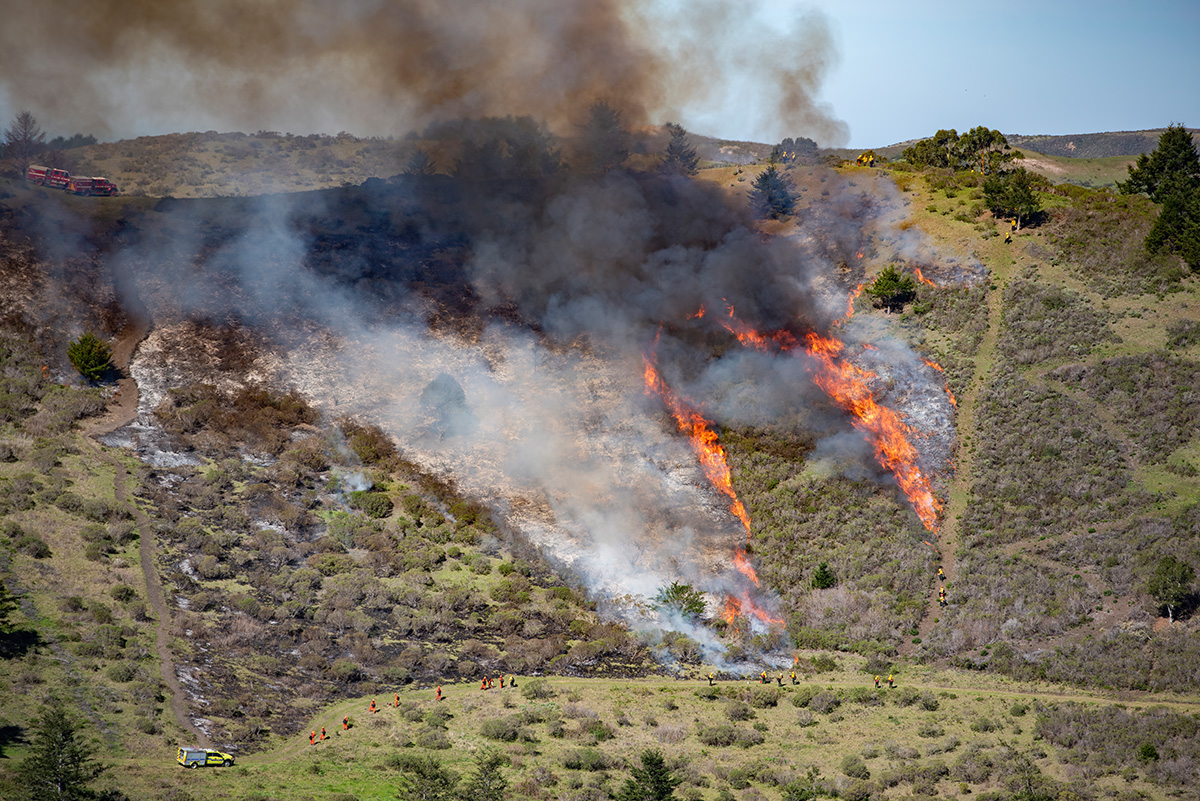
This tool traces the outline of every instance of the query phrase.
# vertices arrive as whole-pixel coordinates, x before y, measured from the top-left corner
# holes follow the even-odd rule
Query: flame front
[[[851,424],[871,439],[878,463],[890,471],[927,529],[936,532],[941,505],[934,494],[930,483],[917,466],[917,451],[909,440],[910,429],[894,411],[876,402],[869,388],[869,382],[876,375],[841,358],[844,343],[836,339],[811,332],[805,336],[805,350],[816,362],[811,369],[814,381],[834,402],[851,416]]]
[[[725,452],[711,423],[676,395],[666,384],[652,359],[644,356],[644,380],[647,394],[654,394],[660,397],[671,413],[680,431],[686,434],[709,482],[730,499],[730,511],[742,522],[748,544],[751,532],[749,515],[732,486],[732,478]],[[751,616],[765,623],[784,625],[783,620],[770,614],[751,599],[748,588],[738,597],[727,593],[720,614],[729,623],[739,616]],[[739,546],[734,549],[733,560],[735,568],[756,587],[760,586],[760,581],[751,563],[745,546]]]
[[[917,453],[909,438],[912,432],[894,411],[876,402],[869,386],[876,374],[858,367],[843,357],[844,343],[836,338],[810,332],[804,336],[803,349],[814,361],[810,369],[814,381],[835,403],[851,416],[851,424],[866,435],[874,447],[877,462],[891,472],[927,530],[936,531],[942,506],[934,494],[929,480],[917,466]],[[742,344],[768,352],[773,345],[785,352],[793,350],[794,337],[786,331],[763,335],[735,318],[731,307],[725,326]],[[835,322],[834,328],[853,314],[853,302],[863,287],[861,283],[851,295],[846,316]]]
[[[925,277],[919,267],[914,268],[915,276],[919,281],[926,284],[930,286],[936,286],[935,282]]]

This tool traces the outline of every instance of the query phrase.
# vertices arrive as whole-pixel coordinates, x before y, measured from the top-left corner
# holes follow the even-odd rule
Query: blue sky
[[[879,146],[930,135],[939,128],[968,129],[980,124],[1014,134],[1061,134],[1158,128],[1175,121],[1200,129],[1200,0],[1149,0],[1145,2],[1055,0],[982,3],[965,0],[870,0],[859,2],[769,0],[764,18],[783,18],[800,9],[820,9],[828,18],[840,58],[829,72],[820,95],[835,116],[849,124],[851,147]],[[729,116],[723,130],[702,132],[741,138],[736,118]]]

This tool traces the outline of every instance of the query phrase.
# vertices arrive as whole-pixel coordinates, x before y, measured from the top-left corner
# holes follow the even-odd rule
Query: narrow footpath
[[[939,589],[945,585],[948,596],[953,597],[953,586],[958,577],[957,552],[960,544],[959,521],[973,496],[973,449],[971,439],[976,429],[976,417],[982,394],[994,365],[1002,315],[1004,279],[993,270],[991,279],[996,288],[987,294],[987,328],[974,359],[976,368],[970,384],[964,391],[955,393],[958,403],[955,424],[957,440],[953,461],[954,469],[947,500],[943,508],[942,527],[938,533],[939,564],[945,574],[944,582],[932,577],[927,607],[918,628],[918,642],[927,642],[940,616]],[[905,637],[898,649],[899,656],[910,656],[918,649],[912,638]],[[1009,263],[1004,265],[1003,271],[1006,276],[1013,266]],[[993,265],[1000,260],[988,259]]]
[[[137,385],[128,371],[134,350],[150,331],[149,319],[139,317],[130,321],[120,333],[113,351],[113,362],[119,373],[118,388],[111,401],[107,414],[96,421],[86,430],[84,440],[94,453],[109,464],[114,470],[114,496],[117,503],[126,506],[133,516],[139,533],[139,553],[147,600],[156,623],[156,650],[162,678],[168,688],[171,709],[180,727],[189,733],[200,747],[211,747],[212,743],[207,735],[197,724],[188,711],[188,695],[180,682],[170,648],[171,615],[156,566],[156,540],[152,523],[138,505],[129,498],[127,483],[129,479],[124,463],[100,444],[99,438],[135,421],[137,416],[139,395]]]

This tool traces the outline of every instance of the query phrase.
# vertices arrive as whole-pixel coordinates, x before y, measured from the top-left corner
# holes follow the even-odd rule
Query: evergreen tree
[[[108,345],[88,331],[68,346],[67,355],[72,365],[86,378],[93,381],[97,381],[113,366],[111,362],[111,351]]]
[[[407,176],[426,176],[433,175],[436,171],[436,167],[434,163],[427,153],[423,149],[417,148],[412,154],[409,159],[403,172]]]
[[[669,122],[664,126],[671,135],[662,162],[662,170],[669,174],[692,176],[698,171],[699,157],[696,150],[691,145],[684,128],[676,123]]]
[[[1016,217],[1019,228],[1022,220],[1039,211],[1041,207],[1034,188],[1035,179],[1032,173],[1023,168],[993,174],[986,179],[983,186],[984,199],[995,215]]]
[[[874,298],[877,305],[892,310],[900,310],[904,304],[913,300],[916,296],[916,283],[912,276],[903,274],[894,266],[888,266],[882,270],[873,283],[864,291]]]
[[[675,801],[674,788],[681,784],[681,779],[674,776],[667,767],[662,754],[655,750],[645,750],[641,757],[641,767],[635,767],[631,769],[632,776],[627,780],[621,790],[616,796],[617,801]]]
[[[470,778],[462,793],[463,801],[504,801],[508,783],[500,769],[509,763],[508,757],[494,748],[485,748],[478,751],[475,758],[475,772]]]
[[[1127,194],[1144,193],[1162,206],[1159,216],[1144,242],[1148,251],[1155,252],[1165,248],[1177,253],[1193,269],[1200,269],[1200,159],[1192,136],[1182,124],[1172,124],[1163,132],[1154,153],[1140,155],[1135,165],[1129,166],[1129,180],[1118,184],[1120,191]]]
[[[827,589],[836,586],[837,581],[834,573],[828,566],[826,562],[821,562],[814,573],[811,586],[815,589]]]
[[[18,780],[28,801],[88,801],[97,797],[88,785],[107,769],[90,757],[90,749],[76,738],[76,729],[59,700],[53,699],[43,715],[35,722],[31,751],[16,769]]]
[[[591,172],[606,173],[620,166],[628,156],[630,151],[630,134],[623,126],[621,113],[607,102],[598,101],[589,106],[588,119],[584,126],[580,155],[583,168]]]
[[[4,157],[15,161],[20,169],[22,178],[36,155],[45,148],[45,134],[32,113],[22,110],[5,132],[4,145]]]
[[[751,204],[757,214],[762,218],[778,219],[791,213],[795,206],[795,199],[786,180],[773,163],[755,179],[750,195]]]
[[[1129,180],[1118,183],[1119,190],[1126,194],[1144,193],[1156,202],[1162,202],[1168,197],[1181,191],[1188,192],[1200,184],[1200,159],[1192,136],[1182,124],[1171,124],[1160,136],[1157,148],[1150,154],[1141,154],[1134,165],[1128,166]]]
[[[703,593],[688,584],[673,582],[669,585],[665,586],[660,589],[654,600],[661,608],[672,609],[676,611],[685,618],[691,620],[698,620],[704,616],[706,609],[706,603]]]
[[[445,768],[439,760],[427,755],[399,754],[396,764],[403,773],[398,782],[399,798],[403,801],[451,801],[456,798],[454,791],[459,781],[458,774]]]

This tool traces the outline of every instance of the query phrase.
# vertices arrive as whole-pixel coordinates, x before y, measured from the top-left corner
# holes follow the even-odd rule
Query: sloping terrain
[[[383,797],[404,766],[379,750],[407,746],[467,768],[465,750],[487,740],[504,743],[516,798],[603,797],[647,744],[667,750],[690,798],[778,797],[811,766],[846,798],[1012,791],[1033,773],[1085,797],[1184,795],[1196,784],[1190,738],[1200,640],[1191,608],[1169,623],[1145,590],[1156,562],[1169,554],[1200,565],[1199,287],[1174,261],[1138,249],[1155,211],[1147,201],[1067,186],[1041,195],[1048,212],[1006,245],[973,177],[792,166],[784,169],[801,198],[795,221],[755,224],[738,209],[761,166],[709,168],[689,184],[636,175],[575,182],[400,180],[278,198],[179,200],[73,198],[13,185],[3,201],[4,345],[0,479],[5,583],[22,601],[5,644],[3,744],[19,756],[28,721],[45,693],[64,695],[129,774],[113,783],[164,797],[218,797],[230,791],[217,771],[186,791],[158,775],[178,738],[206,738],[244,753],[235,792],[273,799],[311,776],[311,796]],[[911,424],[945,514],[929,529],[837,404],[812,386],[811,364],[793,353],[745,348],[729,319],[774,332],[830,331],[848,342],[873,394]],[[748,540],[667,412],[641,385],[648,361],[711,419],[748,518]],[[65,344],[86,329],[137,348],[119,381],[84,386],[64,359]],[[915,299],[895,314],[852,292],[890,264],[922,274]],[[296,735],[405,688],[401,705],[316,748]],[[652,594],[676,577],[705,591],[707,621],[657,617]],[[750,597],[775,624],[717,614],[721,600],[750,589],[729,558],[743,543],[763,583]],[[479,692],[478,677],[503,673],[577,676],[545,697]],[[1051,701],[1072,688],[1138,701],[1130,711]],[[802,684],[773,688],[774,703],[739,677],[789,670],[795,657]],[[655,680],[623,682],[652,672],[702,677],[717,668],[719,691]],[[921,689],[873,694],[870,674],[892,670]],[[545,252],[560,271],[525,275]],[[937,567],[945,569],[948,605],[937,604]],[[428,702],[439,682],[451,693],[444,708]],[[1082,738],[1079,727],[1115,732],[1105,741]],[[662,290],[647,263],[676,278]],[[1143,710],[1155,700],[1181,703],[1169,712]],[[834,586],[813,587],[822,564]]]

